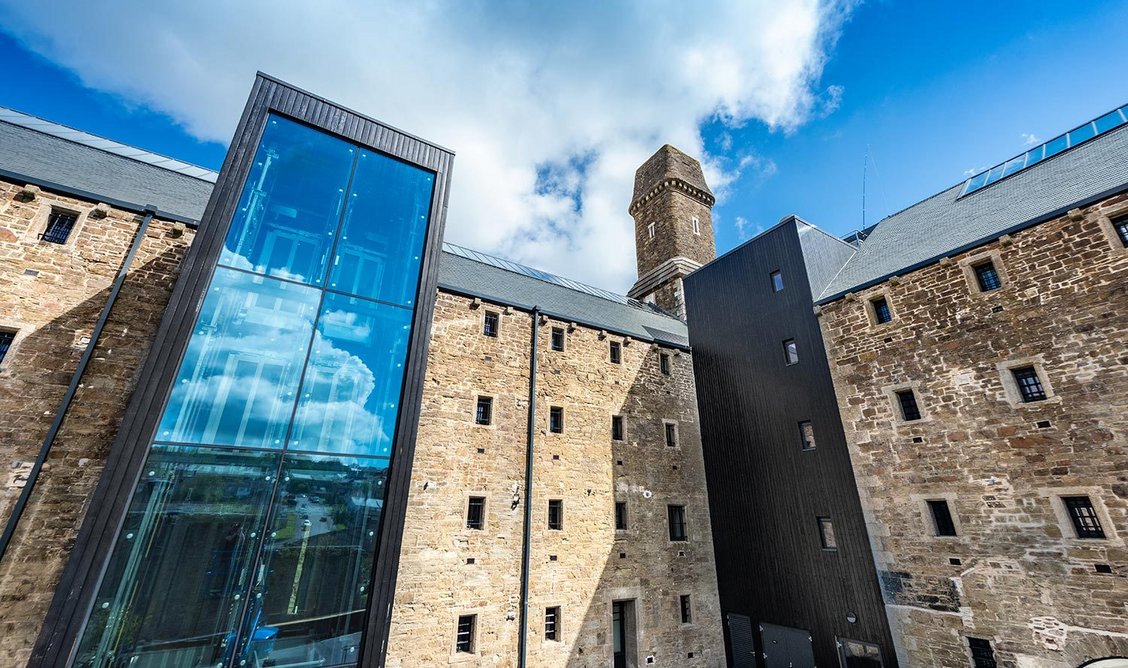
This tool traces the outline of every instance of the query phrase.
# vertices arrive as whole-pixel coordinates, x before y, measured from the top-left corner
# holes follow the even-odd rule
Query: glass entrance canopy
[[[401,396],[435,174],[277,115],[270,115],[190,338],[80,642],[73,665],[86,667],[149,666],[176,668],[255,666],[348,666],[357,662]]]

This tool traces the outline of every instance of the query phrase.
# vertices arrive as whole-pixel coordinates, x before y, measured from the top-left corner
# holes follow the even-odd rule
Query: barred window
[[[884,324],[892,321],[892,316],[888,301],[885,297],[879,297],[870,301],[873,308],[874,317],[877,324]]]
[[[686,624],[690,624],[692,620],[690,595],[680,595],[680,602],[681,623]]]
[[[548,607],[545,612],[545,630],[544,635],[545,639],[554,641],[558,640],[558,630],[560,611],[560,607]]]
[[[470,497],[468,504],[466,526],[468,529],[477,530],[483,529],[484,523],[484,515],[485,497]]]
[[[1124,246],[1128,248],[1128,215],[1115,218],[1112,223],[1119,239]]]
[[[548,500],[548,529],[553,530],[562,530],[563,526],[563,504],[562,500]]]
[[[1062,499],[1074,527],[1077,537],[1083,539],[1102,539],[1106,538],[1104,531],[1091,500],[1088,496],[1062,497]]]
[[[671,375],[670,356],[666,353],[660,353],[659,362],[660,360],[660,372],[664,375],[668,376]]]
[[[456,637],[456,645],[455,649],[456,653],[474,653],[474,634],[476,622],[476,615],[463,615],[458,617]]]
[[[565,334],[563,328],[558,328],[554,327],[551,331],[551,349],[554,351],[564,351],[565,347]]]
[[[38,237],[43,241],[58,244],[65,244],[77,220],[78,215],[75,213],[56,209],[52,209],[49,215],[47,225],[45,231]]]
[[[674,423],[665,423],[665,433],[666,445],[669,447],[676,447],[678,443],[677,425]]]
[[[1001,280],[992,261],[989,260],[972,266],[975,274],[979,288],[983,292],[992,291],[1001,288]]]
[[[1023,402],[1029,403],[1046,400],[1047,396],[1040,379],[1034,367],[1013,368],[1012,373],[1022,397]]]
[[[562,433],[564,428],[564,415],[562,407],[552,406],[554,407],[550,407],[549,423],[550,433]]]
[[[989,640],[969,637],[967,639],[974,668],[997,668],[997,664],[994,654],[992,646]]]
[[[498,337],[499,321],[499,314],[496,312],[486,311],[484,316],[483,327],[483,335],[490,337]]]
[[[487,425],[491,424],[492,414],[492,397],[479,396],[477,400],[475,419],[476,423],[480,425]]]

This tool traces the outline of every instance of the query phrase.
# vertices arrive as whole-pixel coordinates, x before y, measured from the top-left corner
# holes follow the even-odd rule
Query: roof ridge
[[[104,152],[210,183],[215,183],[219,174],[215,171],[177,159],[116,141],[16,110],[8,107],[0,106],[0,121]]]

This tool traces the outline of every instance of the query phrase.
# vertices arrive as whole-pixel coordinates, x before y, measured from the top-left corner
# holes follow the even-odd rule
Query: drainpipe
[[[0,540],[0,562],[3,559],[14,535],[16,527],[26,507],[42,469],[57,436],[59,430],[77,390],[132,263],[140,247],[156,209],[146,205],[144,217],[134,238],[129,251],[112,285],[112,289],[93,330],[86,348],[72,376],[70,383],[42,445],[19,497],[13,509]]]
[[[533,456],[534,452],[536,386],[538,347],[538,336],[540,313],[539,305],[532,308],[531,349],[527,441],[524,504],[524,524],[522,548],[521,584],[519,621],[518,652],[518,668],[525,668],[527,649],[528,603],[532,509]]]

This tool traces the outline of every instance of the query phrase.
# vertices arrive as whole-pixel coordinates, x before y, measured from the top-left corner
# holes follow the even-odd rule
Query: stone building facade
[[[522,568],[530,371],[534,322],[538,338],[528,579],[527,666],[611,666],[618,606],[629,604],[622,629],[623,665],[722,666],[724,655],[692,370],[684,323],[657,309],[607,292],[536,280],[522,267],[463,250],[445,253],[429,352],[387,659],[388,666],[517,665]],[[6,523],[29,477],[35,482],[0,565],[0,664],[26,664],[44,624],[62,571],[108,457],[128,402],[210,191],[209,174],[175,172],[137,162],[160,156],[90,155],[81,135],[34,120],[0,124],[0,141],[9,156],[0,185],[0,330],[14,334],[0,367],[0,449],[7,475],[1,518]],[[116,190],[96,194],[84,162],[106,161],[105,171],[137,186],[160,209],[152,219]],[[75,375],[118,274],[129,261],[124,279],[80,376]],[[72,156],[76,171],[54,175],[46,161],[19,161],[16,152]],[[55,213],[76,215],[60,244],[41,238]],[[472,652],[456,651],[459,616],[475,615]],[[33,468],[52,421],[66,409],[41,471]],[[468,528],[469,498],[484,499],[481,528]],[[685,536],[671,541],[669,506],[681,508]],[[476,424],[476,402],[486,395],[493,401],[490,424]],[[562,526],[548,527],[549,501],[562,505]],[[539,291],[545,306],[536,317],[522,299]],[[554,407],[562,410],[562,430],[551,427]],[[73,399],[63,404],[71,380],[77,383]],[[127,255],[138,234],[135,258]]]
[[[1109,222],[1128,211],[1128,194],[1118,194],[824,305],[820,314],[844,423],[892,625],[907,665],[965,666],[969,659],[969,638],[990,643],[999,665],[1066,668],[1104,657],[1128,655],[1128,552],[1124,543],[1128,522],[1128,288],[1128,249]],[[1063,500],[1068,498],[1090,499],[1104,538],[1080,538]],[[1013,371],[1033,367],[1046,393],[1045,400],[1023,402]],[[984,292],[967,269],[990,259],[1003,280],[1000,288]],[[905,421],[894,391],[914,391],[922,418]],[[946,502],[955,527],[941,536],[928,502]],[[893,319],[878,325],[872,312],[875,299],[886,299]]]

